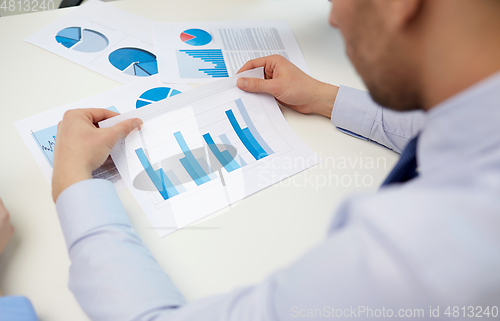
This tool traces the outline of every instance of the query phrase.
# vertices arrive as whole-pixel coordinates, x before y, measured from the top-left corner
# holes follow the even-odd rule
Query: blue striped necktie
[[[384,182],[383,181],[382,187],[395,183],[402,183],[410,180],[418,176],[417,167],[416,149],[419,136],[417,134],[407,145],[401,155],[399,160]]]

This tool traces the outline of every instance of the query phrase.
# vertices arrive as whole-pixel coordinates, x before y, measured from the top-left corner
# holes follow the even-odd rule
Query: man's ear
[[[426,0],[388,0],[387,3],[389,7],[387,8],[388,10],[389,16],[387,17],[391,26],[397,28],[406,28],[411,22],[415,20],[418,16],[423,6],[423,2]]]

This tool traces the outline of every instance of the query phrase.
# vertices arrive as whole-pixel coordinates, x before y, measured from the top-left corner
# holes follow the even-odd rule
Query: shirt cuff
[[[377,112],[380,106],[375,103],[367,92],[344,86],[340,86],[333,108],[331,120],[333,125],[344,130],[351,132],[366,138],[370,138],[370,136]]]
[[[0,298],[0,320],[18,321],[38,321],[35,311],[30,301],[26,297],[18,296],[5,296]]]
[[[130,221],[127,215],[112,183],[106,180],[96,179],[92,179],[79,182],[69,187],[62,192],[57,200],[56,207],[63,233],[68,249],[81,237],[92,230],[103,226],[112,225],[124,225],[131,226]]]

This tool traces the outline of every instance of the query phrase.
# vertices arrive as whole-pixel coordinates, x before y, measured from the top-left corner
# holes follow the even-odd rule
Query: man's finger
[[[114,145],[115,144],[121,139],[124,138],[131,132],[135,129],[140,127],[143,123],[141,119],[137,118],[133,119],[126,120],[114,126],[109,128],[109,130],[112,134],[111,139],[113,141],[109,142]]]
[[[92,123],[96,124],[101,121],[110,118],[111,118],[116,116],[120,114],[107,109],[99,108],[91,108],[84,110],[88,113],[90,120],[91,118]]]
[[[248,92],[263,92],[268,93],[274,95],[273,87],[271,82],[273,81],[271,80],[267,80],[255,78],[240,78],[237,82],[237,86],[242,90]]]
[[[254,59],[249,61],[243,65],[237,73],[238,74],[242,72],[250,70],[261,67],[265,67],[269,61],[270,61],[271,57],[262,57],[260,58]]]
[[[260,64],[257,62],[256,61],[256,60],[260,60],[263,58],[259,58],[257,59],[251,60],[247,62],[241,67],[237,73],[238,74],[242,72],[254,69],[259,67],[263,67],[265,64],[265,62]]]

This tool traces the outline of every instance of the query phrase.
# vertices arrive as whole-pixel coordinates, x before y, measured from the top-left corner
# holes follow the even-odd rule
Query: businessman
[[[404,316],[422,319],[439,316],[448,319],[447,311],[457,320],[496,311],[500,303],[500,114],[500,0],[333,0],[330,23],[342,32],[349,57],[367,86],[370,95],[345,87],[335,87],[312,79],[283,58],[273,56],[248,62],[241,70],[265,66],[266,80],[244,79],[238,82],[239,88],[252,92],[269,92],[283,104],[304,113],[317,113],[331,118],[333,125],[350,134],[363,136],[401,153],[401,158],[377,194],[353,197],[345,201],[335,213],[324,242],[287,268],[272,274],[259,284],[188,303],[144,246],[132,228],[118,197],[109,181],[91,180],[91,172],[104,161],[115,143],[141,124],[140,119],[132,119],[108,129],[99,129],[93,124],[116,114],[105,110],[69,111],[59,125],[54,164],[53,195],[72,262],[69,285],[84,310],[94,320],[290,320],[325,317],[379,319]]]

